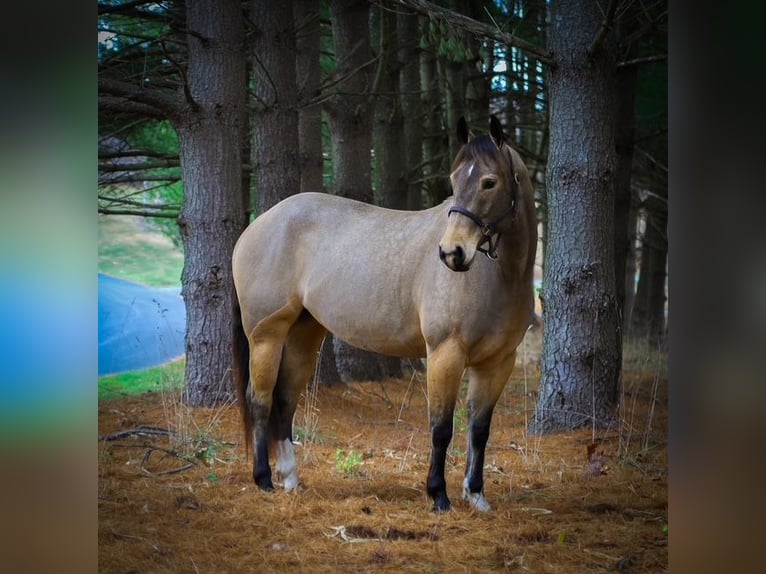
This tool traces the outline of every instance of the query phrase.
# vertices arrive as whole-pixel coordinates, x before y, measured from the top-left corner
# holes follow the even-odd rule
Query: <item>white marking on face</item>
[[[467,177],[470,177],[474,168],[474,163],[471,163],[471,164],[468,169]]]

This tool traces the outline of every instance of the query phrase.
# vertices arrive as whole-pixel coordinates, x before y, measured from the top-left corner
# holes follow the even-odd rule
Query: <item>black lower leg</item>
[[[446,455],[447,449],[452,437],[453,428],[452,419],[452,413],[437,422],[431,424],[432,444],[431,460],[427,482],[427,490],[429,495],[434,501],[434,505],[433,510],[439,512],[449,510],[451,505],[446,490],[446,481],[444,476]]]
[[[483,471],[485,456],[486,445],[488,441],[492,413],[491,412],[475,416],[471,421],[469,427],[469,459],[466,469],[467,487],[469,492],[474,493],[481,493],[483,490]]]
[[[268,421],[270,413],[270,409],[262,407],[253,409],[253,414],[255,434],[254,439],[254,451],[255,459],[253,465],[253,478],[255,483],[261,490],[270,491],[274,490],[269,462],[269,440]]]
[[[268,443],[265,436],[257,441],[255,452],[256,454],[253,469],[253,478],[255,483],[261,490],[268,491],[274,490],[271,474],[271,470],[268,458]]]

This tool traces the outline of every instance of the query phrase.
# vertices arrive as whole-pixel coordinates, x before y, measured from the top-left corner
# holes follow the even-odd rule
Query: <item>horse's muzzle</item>
[[[462,247],[456,246],[451,252],[445,252],[440,245],[439,248],[439,254],[440,258],[445,264],[450,269],[457,272],[464,272],[469,270],[470,265],[466,263],[466,259],[465,252]]]

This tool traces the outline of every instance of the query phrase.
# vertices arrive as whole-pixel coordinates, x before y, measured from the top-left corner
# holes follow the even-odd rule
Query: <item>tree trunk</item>
[[[437,69],[437,61],[435,56],[430,50],[422,50],[420,60],[420,70],[421,84],[423,86],[422,101],[424,116],[423,159],[425,186],[429,207],[439,204],[450,194],[449,181],[443,166],[448,160],[446,156],[446,147],[442,140],[443,131],[440,118],[442,111]],[[425,35],[430,25],[428,20],[422,20],[423,35]]]
[[[298,121],[300,164],[300,192],[323,191],[323,165],[322,142],[321,108],[320,104],[310,104],[311,99],[318,96],[320,81],[320,2],[316,0],[295,0],[294,7],[296,34],[296,62],[299,106]]]
[[[620,311],[620,332],[625,333],[629,318],[623,313],[626,307],[627,273],[631,248],[630,241],[633,234],[630,229],[631,217],[631,185],[633,158],[635,114],[635,103],[637,79],[637,66],[628,66],[617,70],[617,88],[616,146],[617,162],[615,212],[615,268],[617,304]],[[636,22],[635,18],[627,18],[630,11],[622,16],[619,28],[620,37],[627,37],[635,26],[627,27],[624,22]],[[631,43],[623,56],[627,61],[637,56],[636,43]]]
[[[373,133],[375,156],[375,174],[377,198],[380,205],[395,209],[407,209],[407,187],[405,153],[406,141],[402,141],[404,126],[399,95],[399,68],[397,60],[397,43],[396,14],[390,10],[376,7],[373,28],[375,43],[378,47],[378,64]]]
[[[419,19],[417,15],[400,12],[397,15],[397,26],[399,41],[399,52],[401,104],[404,126],[404,150],[407,166],[407,210],[423,210],[424,204],[422,193],[423,127],[423,114],[422,110],[419,57]]]
[[[328,115],[331,135],[333,168],[333,186],[336,194],[369,203],[373,203],[370,162],[371,144],[371,113],[368,93],[372,83],[371,51],[369,41],[369,4],[363,0],[332,0],[330,5],[336,60],[341,68],[335,71],[340,75],[354,71],[338,87],[338,92],[328,106]],[[380,380],[380,373],[390,369],[381,369],[380,363],[395,362],[399,365],[399,360],[354,348],[342,341],[334,339],[333,344],[337,369],[341,380]]]
[[[331,139],[333,174],[333,188],[336,195],[373,203],[371,175],[371,153],[372,117],[369,101],[369,91],[372,86],[374,69],[371,63],[371,53],[369,39],[369,4],[363,0],[332,0],[330,6],[338,77],[351,74],[338,85],[336,94],[327,108]]]
[[[253,89],[256,100],[256,111],[254,118],[253,170],[257,197],[257,213],[262,213],[283,199],[300,191],[300,182],[296,66],[296,44],[293,20],[293,1],[265,2],[253,0],[251,4],[253,27],[253,50],[255,62],[253,68]]]
[[[232,398],[234,394],[230,376],[232,337],[230,325],[234,299],[231,259],[232,249],[245,224],[242,190],[242,154],[245,125],[245,97],[246,77],[241,4],[232,0],[190,0],[186,3],[188,34],[187,109],[177,121],[184,191],[184,200],[179,220],[185,252],[182,286],[187,318],[184,402],[196,406],[210,406]]]
[[[547,171],[549,236],[543,281],[544,323],[542,370],[539,401],[529,431],[535,434],[567,430],[589,424],[603,428],[615,422],[621,354],[614,268],[615,144],[616,93],[614,82],[616,62],[613,40],[609,32],[590,56],[589,52],[605,18],[598,3],[553,0],[550,7],[548,46],[556,61],[549,74],[551,144]]]
[[[458,123],[460,117],[466,115],[465,104],[465,83],[464,64],[448,58],[440,61],[441,67],[443,74],[446,97],[446,125],[453,127],[449,132],[449,156],[448,163],[454,159],[462,145],[458,138],[456,130],[454,128]],[[469,116],[467,119],[470,123],[476,120]]]
[[[665,333],[665,321],[667,245],[667,206],[663,197],[657,198],[651,197],[647,202],[646,225],[642,243],[639,279],[631,319],[631,336],[638,338],[645,338],[654,343],[662,341]],[[666,190],[659,190],[661,196],[667,193]]]

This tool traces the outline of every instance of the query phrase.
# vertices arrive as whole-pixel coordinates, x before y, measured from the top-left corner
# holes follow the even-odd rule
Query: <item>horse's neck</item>
[[[517,275],[521,275],[528,269],[530,261],[528,261],[530,249],[528,242],[530,239],[528,234],[520,231],[501,234],[498,245],[498,259],[497,263],[501,265],[505,274],[511,273]]]

